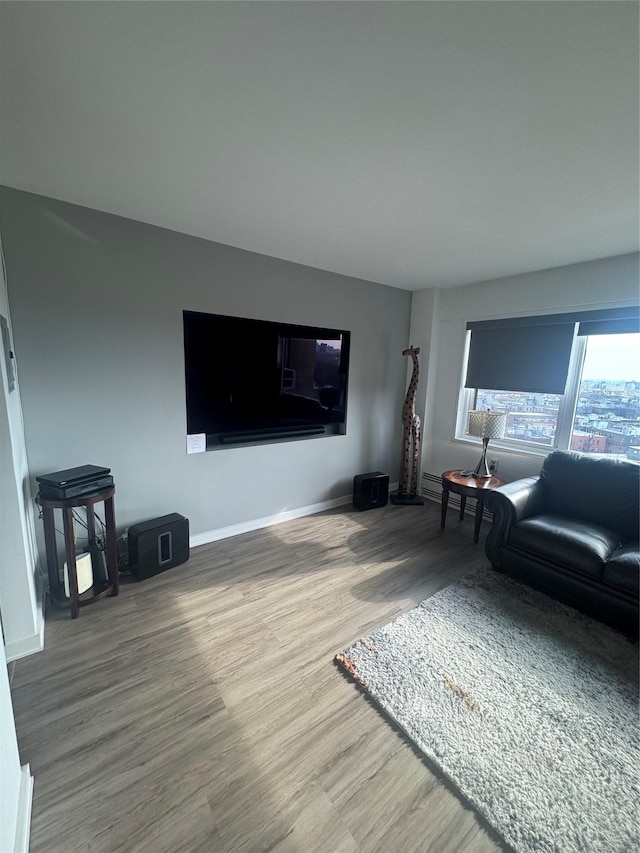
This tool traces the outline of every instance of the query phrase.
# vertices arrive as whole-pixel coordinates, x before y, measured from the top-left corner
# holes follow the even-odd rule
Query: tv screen
[[[187,434],[207,434],[207,450],[237,444],[257,443],[342,434],[346,433],[346,417],[350,335],[349,331],[280,323],[189,311],[183,311],[186,392]]]

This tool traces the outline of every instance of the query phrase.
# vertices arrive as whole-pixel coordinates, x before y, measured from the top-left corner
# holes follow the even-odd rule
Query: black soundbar
[[[220,442],[223,444],[234,444],[262,440],[266,438],[288,438],[303,437],[313,435],[323,434],[325,430],[323,426],[304,427],[284,428],[276,430],[260,430],[238,433],[231,433],[220,436]]]

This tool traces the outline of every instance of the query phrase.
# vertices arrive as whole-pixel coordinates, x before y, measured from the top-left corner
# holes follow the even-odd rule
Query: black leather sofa
[[[486,542],[486,553],[494,568],[507,573],[625,632],[636,635],[638,630],[640,562],[639,530],[640,524],[640,466],[603,457],[596,458],[571,452],[555,451],[546,458],[539,477],[522,479],[491,491],[484,502],[493,513],[493,523]]]

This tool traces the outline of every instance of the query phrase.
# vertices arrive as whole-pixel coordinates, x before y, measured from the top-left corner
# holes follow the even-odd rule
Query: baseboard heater
[[[323,434],[326,429],[322,426],[311,426],[307,427],[284,428],[275,430],[259,430],[248,432],[224,434],[220,438],[221,444],[232,444],[245,443],[264,440],[265,439],[292,438]]]

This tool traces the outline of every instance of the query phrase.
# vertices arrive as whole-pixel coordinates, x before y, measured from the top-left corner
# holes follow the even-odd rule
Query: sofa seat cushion
[[[618,535],[609,529],[557,514],[544,514],[525,519],[512,526],[509,535],[509,545],[598,580],[602,580],[605,563],[611,555],[621,544]]]
[[[640,553],[639,546],[636,542],[623,544],[610,556],[604,567],[603,579],[604,583],[636,595],[640,592]]]

